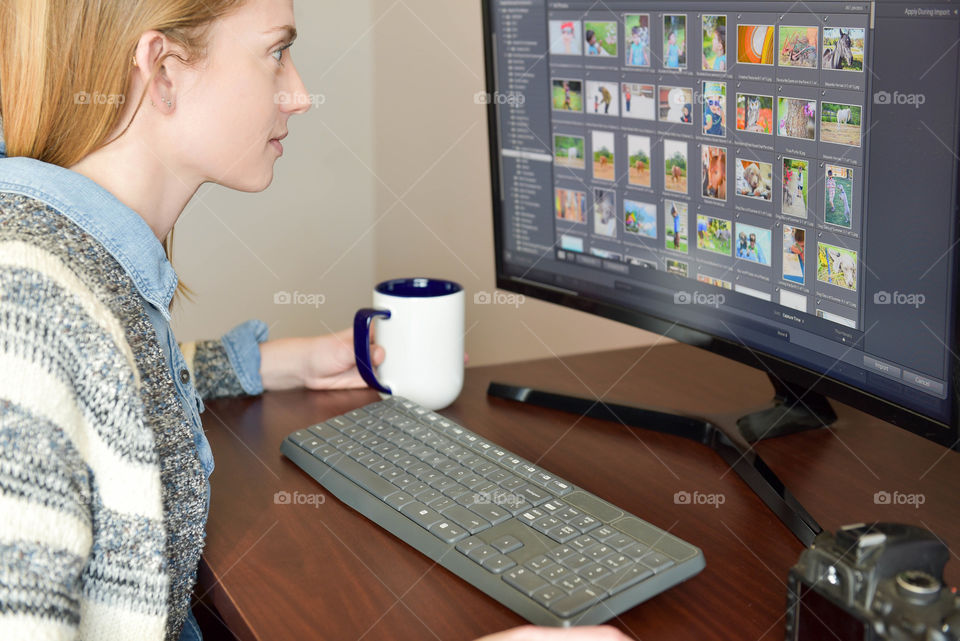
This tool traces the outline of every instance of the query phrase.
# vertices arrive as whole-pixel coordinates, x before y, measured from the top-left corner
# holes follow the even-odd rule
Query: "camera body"
[[[948,548],[929,531],[914,526],[891,523],[876,523],[871,525],[859,524],[842,527],[835,535],[825,531],[818,535],[811,547],[802,553],[797,564],[789,571],[786,635],[787,641],[865,641],[884,640],[907,641],[960,641],[960,599],[955,590],[943,586],[943,569],[949,556]]]

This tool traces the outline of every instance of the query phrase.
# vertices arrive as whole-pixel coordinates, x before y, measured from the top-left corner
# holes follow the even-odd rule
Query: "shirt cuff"
[[[221,341],[225,348],[229,360],[244,391],[250,395],[259,395],[264,391],[260,372],[261,359],[259,345],[268,339],[268,326],[260,320],[250,320],[235,327],[222,337]]]

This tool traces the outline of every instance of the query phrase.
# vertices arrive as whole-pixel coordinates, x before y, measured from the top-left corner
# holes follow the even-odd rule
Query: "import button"
[[[901,374],[900,368],[878,360],[866,355],[863,358],[865,367],[869,370],[877,372],[896,378],[900,378]]]

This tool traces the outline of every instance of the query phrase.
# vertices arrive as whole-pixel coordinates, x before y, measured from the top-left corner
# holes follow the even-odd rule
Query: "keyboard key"
[[[560,518],[559,514],[563,509],[569,507],[564,502],[556,499],[553,499],[544,503],[539,507],[552,516]]]
[[[470,550],[467,554],[467,556],[478,563],[482,563],[486,559],[496,556],[499,554],[495,549],[488,545],[484,544]]]
[[[572,571],[561,565],[555,564],[542,570],[538,573],[541,577],[553,583],[562,578],[564,578],[572,574]]]
[[[306,429],[301,429],[289,435],[288,438],[290,440],[295,444],[299,446],[303,442],[309,439],[314,437],[315,435],[310,432]]]
[[[634,559],[634,560],[638,560],[651,552],[651,548],[648,546],[641,543],[635,543],[621,550],[621,552]]]
[[[614,571],[622,569],[634,563],[634,559],[622,554],[617,554],[605,558],[602,562],[603,565]]]
[[[572,491],[573,487],[568,483],[555,479],[546,484],[546,489],[559,496],[563,496]]]
[[[575,575],[571,575],[560,580],[556,584],[556,586],[561,588],[570,593],[581,588],[590,587],[589,582],[580,576]]]
[[[526,484],[526,480],[514,475],[510,475],[503,480],[499,482],[500,487],[506,490],[511,491],[523,486]]]
[[[554,497],[540,488],[528,483],[522,487],[521,487],[514,491],[525,500],[536,506]]]
[[[559,520],[550,516],[544,516],[533,523],[532,526],[537,530],[545,534],[551,529],[561,524]]]
[[[513,568],[503,575],[503,580],[528,596],[540,589],[550,585],[547,581],[538,576],[532,571],[526,568]]]
[[[594,559],[581,554],[577,554],[568,558],[563,563],[564,565],[575,571],[579,571],[581,568],[594,563]]]
[[[545,568],[550,567],[554,563],[550,558],[545,555],[539,555],[526,562],[526,567],[527,567],[535,572],[539,572]]]
[[[403,506],[416,500],[412,495],[402,491],[396,491],[386,498],[385,502],[398,510]]]
[[[429,486],[422,482],[418,481],[414,481],[414,482],[407,484],[404,489],[408,492],[416,496],[425,491],[431,489]]]
[[[459,505],[454,505],[443,510],[442,514],[446,517],[452,520],[472,534],[475,534],[491,526],[490,522],[476,514]]]
[[[496,574],[499,574],[517,565],[516,562],[509,557],[503,554],[498,554],[492,557],[488,557],[481,562],[481,565],[488,570]]]
[[[598,541],[590,535],[582,535],[569,542],[570,545],[576,549],[582,551],[596,544]]]
[[[447,497],[441,495],[441,496],[432,501],[426,502],[430,507],[438,511],[441,511],[451,506],[455,505],[455,502]]]
[[[605,542],[609,538],[622,533],[609,526],[603,526],[596,529],[596,531],[592,532],[592,536],[597,539]]]
[[[443,496],[442,494],[432,488],[428,488],[416,494],[417,500],[424,503],[429,505],[435,500]]]
[[[407,516],[423,527],[427,529],[431,526],[443,520],[439,513],[419,501],[406,504],[402,507],[400,511]]]
[[[636,565],[631,565],[619,571],[607,575],[597,580],[595,584],[598,587],[605,590],[611,595],[616,594],[653,575],[652,571],[644,566]]]
[[[588,587],[558,599],[549,604],[549,609],[564,618],[572,616],[578,613],[599,601],[603,594],[594,588]]]
[[[519,515],[520,520],[528,525],[531,525],[539,519],[546,516],[546,515],[543,511],[536,508],[533,508],[526,511]]]
[[[575,538],[579,534],[578,530],[570,525],[562,524],[563,525],[558,525],[546,532],[547,536],[548,536],[559,543],[565,543]]]
[[[485,545],[482,539],[476,536],[471,537],[461,541],[456,545],[456,549],[462,553],[467,554],[475,548]]]
[[[395,492],[397,488],[394,484],[387,481],[351,459],[344,458],[337,463],[336,470],[382,500]]]
[[[506,510],[494,505],[487,503],[473,504],[469,509],[490,522],[495,525],[508,519],[511,518],[511,514]]]
[[[560,562],[569,557],[575,555],[575,550],[569,546],[561,545],[551,550],[546,555],[555,561]]]
[[[341,432],[335,428],[329,425],[321,423],[307,428],[309,432],[310,432],[321,439],[326,441],[335,437],[341,436]]]
[[[429,527],[429,531],[445,542],[448,543],[453,543],[469,535],[465,530],[446,520],[443,520]]]
[[[593,517],[588,515],[583,515],[570,521],[570,525],[571,525],[577,528],[582,532],[588,532],[600,525],[599,521]]]
[[[597,561],[599,561],[612,554],[613,554],[613,549],[608,546],[601,544],[590,547],[584,551],[585,554]]]
[[[657,552],[654,552],[641,558],[639,562],[648,567],[655,573],[658,573],[674,565],[674,561],[662,554]]]
[[[566,596],[566,592],[560,588],[550,585],[535,591],[531,596],[537,602],[546,607],[550,607],[553,603]]]
[[[522,541],[511,535],[505,535],[497,538],[489,543],[500,552],[506,554],[522,547]]]
[[[595,563],[579,570],[579,575],[592,582],[608,574],[613,573],[610,569],[600,564]]]
[[[637,542],[633,538],[618,532],[618,533],[604,540],[604,543],[618,550],[622,550]]]

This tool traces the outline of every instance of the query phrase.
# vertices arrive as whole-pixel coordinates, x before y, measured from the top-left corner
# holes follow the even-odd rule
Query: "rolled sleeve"
[[[230,362],[245,393],[256,396],[264,391],[260,372],[261,359],[259,345],[268,339],[268,326],[260,320],[250,320],[234,328],[221,338]]]
[[[259,345],[268,339],[268,327],[260,320],[250,320],[232,329],[219,340],[198,341],[181,345],[188,367],[193,376],[198,394],[204,399],[243,395],[258,395],[264,391],[260,374],[260,356]]]

